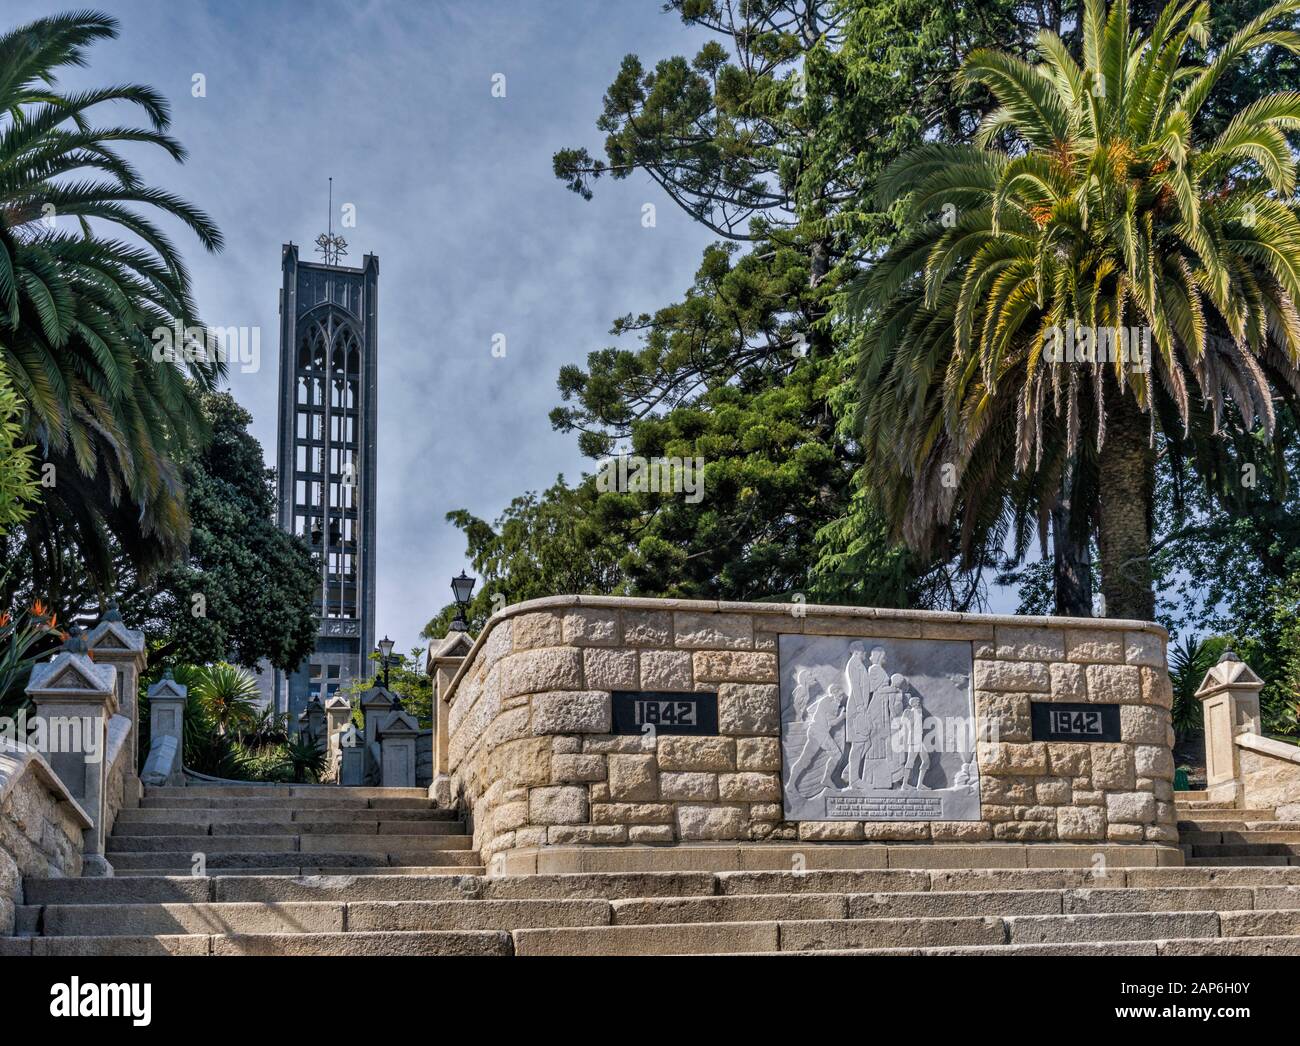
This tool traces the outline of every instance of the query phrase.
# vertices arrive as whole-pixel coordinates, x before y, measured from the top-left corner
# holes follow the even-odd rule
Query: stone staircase
[[[1257,813],[1183,803],[1191,833],[1216,834],[1219,842],[1190,841],[1192,867],[1110,868],[1101,877],[1089,869],[985,868],[615,872],[486,877],[462,825],[415,790],[222,786],[148,790],[140,808],[121,813],[109,846],[115,879],[26,879],[16,938],[0,938],[0,955],[564,955],[852,952],[856,954],[1300,954],[1300,867],[1287,855],[1196,855],[1200,847],[1220,847]],[[206,874],[192,874],[196,854],[203,854]]]
[[[1187,866],[1300,866],[1300,821],[1277,821],[1275,810],[1266,808],[1250,809],[1237,808],[1228,803],[1210,801],[1203,790],[1175,793],[1180,842]]]

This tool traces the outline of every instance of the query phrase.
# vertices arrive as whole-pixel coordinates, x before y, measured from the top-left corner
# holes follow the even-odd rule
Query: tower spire
[[[339,265],[339,258],[347,255],[347,241],[340,235],[334,235],[332,225],[333,210],[332,199],[332,176],[329,180],[329,197],[327,221],[327,232],[319,235],[315,240],[317,253],[321,254],[326,265]]]

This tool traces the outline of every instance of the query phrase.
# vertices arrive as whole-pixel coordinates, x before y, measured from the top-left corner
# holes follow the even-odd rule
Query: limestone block
[[[1084,665],[1057,662],[1050,665],[1050,691],[1053,698],[1065,701],[1083,701],[1088,697]]]
[[[646,737],[639,735],[587,735],[583,740],[583,753],[588,754],[632,754],[653,751],[653,742],[648,743]]]
[[[936,821],[930,823],[930,838],[937,842],[978,842],[987,841],[993,838],[993,829],[991,824],[980,822],[960,822]]]
[[[639,655],[641,688],[648,690],[688,691],[693,689],[692,656],[689,651],[663,650],[640,650]]]
[[[1026,741],[1031,740],[1030,695],[1022,693],[992,693],[977,691],[975,697],[976,715],[989,724],[983,736],[1003,741]]]
[[[492,813],[492,827],[495,834],[513,830],[527,825],[529,820],[529,805],[527,801],[500,804]]]
[[[980,741],[978,745],[978,756],[980,768],[991,774],[1004,774],[1032,776],[1046,775],[1048,771],[1046,745],[1042,743],[992,743]]]
[[[1158,843],[1175,844],[1179,842],[1179,834],[1176,827],[1168,825],[1149,825],[1144,828],[1143,836],[1145,841]]]
[[[622,825],[610,826],[550,826],[547,831],[547,842],[551,845],[600,845],[621,844],[628,841],[628,828]]]
[[[518,651],[532,648],[557,646],[562,643],[561,619],[557,614],[550,612],[521,614],[511,619],[514,649]]]
[[[551,765],[552,755],[548,738],[528,738],[503,744],[493,750],[487,761],[487,776],[492,781],[501,783],[503,787],[513,787],[550,784],[551,778]]]
[[[1048,667],[1045,663],[1026,661],[998,661],[976,660],[974,664],[974,685],[976,690],[1003,692],[1022,692],[1047,693],[1051,687]]]
[[[678,647],[696,649],[753,649],[753,629],[751,616],[747,614],[702,613],[674,611],[675,642]]]
[[[718,776],[712,773],[696,772],[661,772],[659,776],[659,794],[665,800],[688,801],[709,801],[718,799]]]
[[[610,693],[602,691],[553,691],[534,694],[532,702],[532,731],[537,735],[561,733],[608,733],[612,725]]]
[[[618,611],[588,608],[574,608],[564,612],[563,623],[563,637],[565,643],[580,646],[617,646],[621,640]]]
[[[1130,665],[1093,664],[1085,667],[1089,700],[1093,702],[1117,703],[1141,703],[1140,679],[1137,667]]]
[[[1123,705],[1120,710],[1121,736],[1125,742],[1140,744],[1161,744],[1165,741],[1170,721],[1169,713],[1161,709],[1143,705]]]
[[[636,650],[596,648],[587,648],[583,653],[584,673],[587,686],[593,689],[612,690],[616,689],[633,690],[638,688],[638,660]]]
[[[1164,780],[1172,780],[1174,773],[1174,764],[1172,753],[1162,745],[1135,745],[1134,749],[1135,771],[1139,776]]]
[[[1091,766],[1089,746],[1084,744],[1064,743],[1049,743],[1047,745],[1050,772],[1056,775],[1074,777],[1089,775]]]
[[[1035,788],[1035,799],[1041,805],[1066,805],[1070,803],[1072,798],[1072,788],[1070,780],[1065,778],[1047,778],[1040,781]]]
[[[747,837],[748,807],[743,805],[704,805],[682,804],[677,806],[675,812],[678,836],[682,841],[739,839]]]
[[[999,660],[1060,661],[1065,659],[1065,648],[1064,633],[1061,629],[1029,627],[997,626],[995,630],[996,655]]]
[[[657,799],[659,794],[657,765],[654,754],[608,755],[608,778],[610,798],[616,801],[640,801]]]
[[[673,630],[671,613],[664,611],[641,611],[625,610],[623,614],[623,640],[626,645],[637,647],[671,647]]]
[[[693,675],[697,682],[715,683],[728,682],[751,683],[777,683],[777,657],[773,653],[750,651],[716,651],[702,650],[693,653]]]
[[[1134,787],[1135,775],[1132,747],[1122,744],[1099,744],[1091,746],[1092,783],[1094,788],[1119,791],[1130,790]]]
[[[847,821],[799,821],[798,826],[798,836],[800,840],[813,841],[854,841],[863,839],[863,826],[861,822]]]
[[[862,837],[866,840],[886,842],[918,841],[930,838],[930,822],[920,821],[909,821],[895,822],[879,821],[879,822],[862,822]]]
[[[1106,822],[1104,810],[1098,806],[1071,806],[1057,810],[1056,836],[1062,840],[1097,840],[1104,839],[1106,834]]]
[[[781,767],[781,756],[779,739],[775,737],[741,737],[736,740],[736,764],[738,770],[777,772]]]
[[[606,779],[606,757],[599,755],[553,754],[551,762],[551,773],[552,783],[563,784],[602,781]]]
[[[751,802],[772,802],[781,800],[781,786],[779,777],[775,774],[751,772],[722,773],[718,777],[719,797],[724,801]]]
[[[1164,709],[1171,709],[1173,701],[1172,685],[1167,672],[1164,668],[1154,668],[1144,666],[1140,668],[1141,692],[1144,703]]]
[[[779,687],[774,684],[722,684],[719,688],[718,704],[720,733],[730,735],[776,735],[780,728]]]
[[[1039,778],[1029,777],[1021,778],[1013,777],[987,776],[981,782],[981,796],[985,803],[998,804],[1026,804],[1032,802],[1036,799],[1035,782]]]
[[[648,844],[671,843],[675,838],[675,831],[672,825],[632,825],[628,827],[629,841],[638,844]]]
[[[1123,635],[1119,631],[1108,629],[1067,629],[1065,633],[1066,647],[1066,660],[1076,663],[1124,663],[1124,648]]]
[[[587,788],[580,786],[550,786],[531,789],[529,795],[529,821],[533,824],[551,825],[556,824],[582,824],[588,820],[588,803]]]
[[[582,740],[581,736],[563,735],[552,736],[552,752],[556,754],[576,754],[582,751]]]
[[[1152,794],[1144,792],[1111,792],[1106,795],[1106,813],[1109,824],[1143,824],[1155,822],[1156,817],[1156,800]]]
[[[1144,828],[1141,824],[1112,823],[1107,826],[1107,840],[1114,842],[1141,842],[1144,837]]]
[[[505,710],[494,719],[484,733],[485,744],[489,749],[510,741],[530,735],[530,709],[527,703],[527,697],[522,697],[524,703],[514,708]]]
[[[676,771],[704,771],[721,772],[735,769],[736,744],[734,739],[729,737],[689,736],[659,736],[658,741],[658,762],[661,770]]]
[[[1075,807],[1090,806],[1105,806],[1105,793],[1100,790],[1088,790],[1081,787],[1076,782],[1072,794],[1072,803]]]
[[[1126,632],[1124,636],[1125,644],[1125,660],[1130,664],[1162,668],[1166,666],[1165,644],[1162,638],[1156,634],[1143,632]]]
[[[673,805],[666,803],[628,803],[604,802],[591,805],[591,819],[593,823],[602,824],[671,824],[673,820]]]
[[[508,697],[523,693],[535,693],[566,689],[582,689],[582,665],[580,650],[559,647],[528,650],[510,655],[503,663],[506,667],[503,696]]]
[[[749,815],[751,821],[781,821],[784,817],[781,803],[754,803],[750,805]]]
[[[1056,838],[1056,821],[1034,821],[1018,820],[998,823],[993,826],[994,838],[998,840],[1023,842],[1042,841],[1049,841]]]

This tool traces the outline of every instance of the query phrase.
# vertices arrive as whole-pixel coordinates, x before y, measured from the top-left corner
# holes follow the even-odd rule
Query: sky
[[[550,170],[554,151],[576,145],[600,156],[603,136],[595,127],[604,92],[625,54],[637,53],[647,65],[672,54],[693,54],[704,37],[652,0],[102,0],[89,2],[121,22],[120,37],[93,47],[88,68],[65,76],[65,88],[143,81],[163,93],[173,106],[173,132],[190,152],[183,166],[157,152],[126,150],[145,178],[207,210],[226,236],[225,250],[210,256],[178,225],[174,232],[191,267],[200,312],[208,325],[261,328],[261,366],[248,374],[232,368],[228,387],[247,409],[270,466],[275,452],[280,245],[293,240],[306,260],[329,218],[328,179],[333,177],[335,225],[350,206],[349,264],[373,252],[380,264],[377,629],[405,651],[418,644],[421,627],[450,599],[449,578],[468,567],[463,537],[444,517],[458,507],[493,521],[514,496],[589,469],[572,436],[553,431],[546,415],[560,400],[554,383],[560,367],[616,342],[608,333],[615,316],[652,310],[681,297],[712,234],[693,223],[644,176],[598,183],[591,203],[568,191]],[[85,6],[84,1],[6,0],[6,24]],[[645,203],[655,204],[654,226],[641,221]],[[496,335],[504,335],[505,355],[492,352]],[[993,610],[1014,608],[995,592]]]

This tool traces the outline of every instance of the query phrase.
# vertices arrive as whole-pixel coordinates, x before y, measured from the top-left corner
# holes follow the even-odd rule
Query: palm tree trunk
[[[1121,390],[1107,375],[1105,392],[1106,432],[1100,455],[1100,518],[1099,549],[1101,561],[1101,581],[1106,617],[1153,620],[1155,611],[1155,599],[1149,558],[1155,455],[1149,444],[1149,422],[1130,392]]]
[[[1070,508],[1061,501],[1051,509],[1055,614],[1063,616],[1092,617],[1092,589],[1091,556],[1087,540],[1078,541],[1071,528]]]

